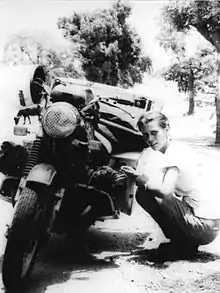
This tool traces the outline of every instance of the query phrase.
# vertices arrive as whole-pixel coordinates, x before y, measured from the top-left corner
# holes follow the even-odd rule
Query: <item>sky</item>
[[[45,33],[45,41],[46,41],[55,46],[66,43],[60,32],[57,28],[56,23],[58,18],[64,16],[69,16],[75,12],[90,11],[106,8],[112,5],[116,1],[94,0],[79,1],[73,0],[43,0],[0,0],[0,25],[1,29],[0,52],[0,59],[1,61],[4,46],[11,36],[11,35],[27,31],[32,31],[36,33],[43,32]],[[131,5],[133,13],[130,19],[131,25],[135,27],[141,38],[143,45],[143,49],[145,53],[150,55],[156,68],[166,64],[167,60],[165,53],[158,46],[155,41],[155,38],[158,31],[158,24],[160,8],[166,3],[166,0],[152,0],[138,1],[126,1]]]

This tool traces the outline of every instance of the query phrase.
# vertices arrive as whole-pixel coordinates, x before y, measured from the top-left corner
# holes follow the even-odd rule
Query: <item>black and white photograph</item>
[[[220,0],[13,0],[0,0],[0,237],[0,293],[146,293],[164,293],[220,292],[220,64]]]

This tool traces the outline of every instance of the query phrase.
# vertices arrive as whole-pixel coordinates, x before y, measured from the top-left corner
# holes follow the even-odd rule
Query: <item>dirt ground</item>
[[[83,253],[80,257],[71,241],[65,237],[54,235],[51,240],[48,246],[36,262],[26,289],[21,292],[27,293],[60,292],[70,293],[93,292],[99,293],[106,292],[128,293],[157,292],[220,292],[220,237],[214,242],[211,245],[200,247],[200,252],[196,258],[190,260],[168,261],[160,263],[151,262],[145,257],[141,255],[136,255],[135,251],[140,249],[157,247],[160,242],[166,241],[161,231],[152,219],[136,206],[132,216],[123,215],[120,220],[110,220],[98,223],[95,227],[90,228],[87,234],[87,242],[88,248],[91,254],[97,258],[88,260]],[[5,214],[5,221],[10,214],[10,207],[7,203],[1,204],[1,215]],[[0,292],[9,292],[4,290],[2,282]],[[4,212],[8,210],[8,215]]]
[[[95,259],[85,259],[85,255],[80,256],[73,243],[64,237],[54,235],[45,251],[38,259],[32,273],[24,293],[38,293],[45,292],[52,293],[56,292],[73,293],[89,292],[104,293],[112,292],[119,293],[170,292],[220,292],[220,235],[212,244],[205,246],[200,246],[198,255],[194,259],[186,260],[167,261],[159,263],[151,262],[146,256],[136,254],[135,251],[142,249],[154,249],[162,242],[167,241],[156,223],[135,203],[132,216],[122,215],[119,220],[108,220],[97,224],[89,229],[86,238],[88,249]],[[178,136],[178,128],[174,129],[176,140],[192,146],[201,157],[200,168],[206,171],[204,177],[210,187],[210,192],[219,186],[220,163],[220,149],[212,145],[213,138],[204,131],[200,133],[197,126],[192,127],[192,118],[184,118],[181,123],[187,131]],[[4,247],[4,232],[12,214],[12,209],[9,203],[0,200],[0,251],[3,255]],[[1,292],[6,292],[0,279]],[[205,125],[200,120],[199,129],[201,130]],[[216,203],[220,205],[220,196]]]

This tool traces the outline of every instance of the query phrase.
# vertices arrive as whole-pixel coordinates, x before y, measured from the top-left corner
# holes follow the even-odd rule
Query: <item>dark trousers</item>
[[[144,210],[150,214],[153,219],[157,222],[166,237],[167,238],[180,243],[185,243],[197,245],[204,245],[209,243],[213,241],[216,237],[218,233],[220,224],[220,219],[213,220],[200,218],[194,215],[193,209],[182,199],[174,195],[166,196],[162,198],[157,192],[149,190],[145,190],[144,188],[138,188],[136,195],[136,200]]]

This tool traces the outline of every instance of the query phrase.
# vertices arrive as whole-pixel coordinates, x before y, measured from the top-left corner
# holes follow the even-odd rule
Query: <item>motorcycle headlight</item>
[[[43,127],[47,134],[52,137],[59,138],[63,138],[67,137],[72,134],[76,127],[79,122],[79,113],[76,108],[69,104],[65,102],[58,102],[56,103],[55,103],[47,109],[43,116],[42,123],[43,123]]]

